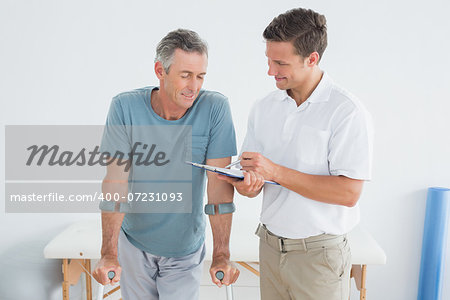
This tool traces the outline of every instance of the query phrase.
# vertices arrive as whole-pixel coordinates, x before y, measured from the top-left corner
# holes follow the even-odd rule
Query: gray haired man
[[[120,207],[112,212],[101,205],[103,238],[101,258],[94,272],[94,276],[101,284],[114,283],[120,279],[123,299],[198,299],[202,264],[205,254],[204,238],[205,218],[203,214],[203,202],[205,179],[205,170],[193,168],[192,173],[192,213],[123,213]],[[229,164],[232,156],[236,154],[235,133],[227,98],[220,93],[201,90],[206,73],[208,56],[206,44],[194,31],[179,29],[167,34],[158,44],[154,68],[155,73],[161,85],[147,87],[119,94],[112,101],[106,125],[145,125],[168,126],[175,125],[190,126],[192,130],[192,161],[223,167]],[[213,282],[220,286],[234,283],[239,275],[239,271],[230,263],[229,240],[233,209],[221,214],[217,209],[210,219],[214,241],[214,248],[210,273]],[[133,178],[135,169],[126,170],[124,164],[110,163],[107,169],[107,174],[103,182],[103,194],[119,194],[121,199],[126,199],[129,192],[128,178]],[[208,212],[219,206],[232,208],[233,194],[233,186],[208,174],[207,192],[208,196]],[[132,147],[134,136],[127,136],[113,145],[127,154]],[[217,280],[214,275],[220,269],[225,275],[222,281]],[[117,275],[111,282],[108,278],[107,273],[113,270]],[[101,145],[112,144],[104,138]],[[184,141],[187,136],[179,136]]]

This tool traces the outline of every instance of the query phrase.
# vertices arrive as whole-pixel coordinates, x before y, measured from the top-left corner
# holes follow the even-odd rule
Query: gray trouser
[[[303,239],[288,239],[280,238],[269,231],[261,224],[256,232],[260,239],[260,280],[261,300],[268,300],[348,300],[349,292],[351,261],[350,249],[345,235],[336,236],[324,234]]]
[[[123,231],[121,229],[118,244],[118,250],[119,262],[122,268],[120,283],[121,287],[121,293],[124,300],[174,300],[185,299],[194,300],[199,298],[199,289],[205,252],[205,245],[201,246],[199,250],[186,256],[173,258],[167,257],[156,256],[137,248],[129,242]]]

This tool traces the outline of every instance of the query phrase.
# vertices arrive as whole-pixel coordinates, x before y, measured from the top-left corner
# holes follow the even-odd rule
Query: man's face
[[[311,68],[308,67],[306,59],[295,53],[294,45],[290,42],[274,42],[268,41],[266,44],[266,55],[268,59],[268,64],[269,68],[268,73],[269,76],[274,76],[277,88],[282,90],[295,89],[301,86],[309,76],[311,73]]]
[[[207,67],[207,55],[195,52],[189,53],[177,48],[174,53],[173,60],[168,73],[162,71],[164,75],[160,78],[161,88],[163,88],[173,105],[174,109],[188,110],[193,104],[198,95],[203,83]]]

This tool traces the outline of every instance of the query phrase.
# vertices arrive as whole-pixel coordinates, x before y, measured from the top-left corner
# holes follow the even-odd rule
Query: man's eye
[[[190,76],[187,74],[182,74],[181,77],[183,78],[187,78]]]

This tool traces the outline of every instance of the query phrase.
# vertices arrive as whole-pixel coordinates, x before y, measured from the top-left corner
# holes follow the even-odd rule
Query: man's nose
[[[277,74],[277,70],[276,69],[272,63],[269,63],[268,66],[269,66],[268,71],[268,75],[271,76],[275,76]]]
[[[197,91],[201,88],[202,84],[202,81],[200,79],[194,78],[190,80],[188,86],[189,90],[193,91],[191,92],[195,92]]]

